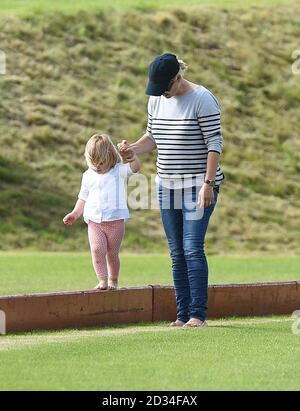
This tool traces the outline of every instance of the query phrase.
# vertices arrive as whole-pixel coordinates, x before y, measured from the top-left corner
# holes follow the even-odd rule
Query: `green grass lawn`
[[[300,360],[300,336],[291,333],[292,320],[288,317],[213,320],[207,329],[168,329],[165,323],[112,327],[103,329],[71,330],[56,332],[39,332],[0,336],[0,390],[167,390],[298,390],[300,385],[300,370],[298,365]]]
[[[299,336],[291,332],[292,321],[289,316],[278,317],[210,320],[208,329],[169,329],[166,323],[127,325],[109,327],[56,331],[39,331],[0,336],[0,390],[216,390],[298,390],[300,385],[300,374],[298,365],[300,358]],[[0,295],[65,290],[87,289],[95,285],[95,278],[88,253],[60,253],[0,252],[0,272],[1,278]],[[296,280],[300,278],[300,257],[232,256],[213,256],[208,258],[210,269],[210,283],[217,283]],[[170,261],[168,254],[122,254],[121,286],[156,284],[171,284]]]
[[[182,7],[183,5],[182,1],[178,0],[166,0],[162,2],[158,0],[115,0],[112,2],[108,2],[105,0],[63,0],[65,1],[55,0],[50,1],[48,0],[1,0],[0,14],[24,14],[40,12],[44,12],[61,11],[69,13],[74,13],[80,10],[84,10],[95,11],[104,8],[112,7],[123,9],[137,8],[140,9],[153,9],[168,10],[175,8]],[[212,0],[190,0],[184,4],[184,9],[185,8],[204,6],[221,7],[238,7],[261,6],[271,6],[281,4],[289,4],[293,3],[292,0],[263,0],[259,1],[255,0]]]
[[[10,295],[15,294],[70,290],[90,289],[96,285],[96,279],[92,266],[89,253],[49,253],[1,252],[0,257],[0,295]],[[209,280],[211,284],[226,283],[250,283],[255,282],[278,281],[300,280],[300,257],[294,256],[285,257],[281,256],[210,256],[208,260],[210,272]],[[142,286],[150,284],[172,285],[170,257],[165,254],[121,254],[120,287],[137,286]]]

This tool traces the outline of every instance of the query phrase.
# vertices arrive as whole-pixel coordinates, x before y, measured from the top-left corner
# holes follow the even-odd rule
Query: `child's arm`
[[[134,153],[132,157],[129,161],[129,163],[131,170],[135,173],[139,171],[141,167],[140,158],[139,160],[138,156]]]
[[[78,219],[82,216],[84,210],[85,202],[84,200],[80,199],[78,199],[76,203],[74,208],[71,213],[67,214],[63,219],[64,224],[67,225],[71,225]]]

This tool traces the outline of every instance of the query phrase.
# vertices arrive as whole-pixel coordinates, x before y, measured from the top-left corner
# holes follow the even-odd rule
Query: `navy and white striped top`
[[[221,154],[223,147],[223,139],[221,134],[220,117],[220,108],[218,102],[212,93],[203,86],[199,86],[181,96],[174,96],[168,99],[163,96],[150,96],[148,104],[148,115],[147,134],[154,139],[158,150],[157,163],[157,177],[156,181],[173,188],[186,187],[193,185],[196,178],[203,183],[206,171],[208,151],[215,151]],[[225,177],[219,165],[215,176],[216,185],[220,185]]]

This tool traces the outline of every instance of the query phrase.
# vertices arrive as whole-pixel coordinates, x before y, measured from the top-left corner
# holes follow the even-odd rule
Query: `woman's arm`
[[[130,161],[134,154],[139,155],[140,155],[151,152],[152,150],[156,149],[156,144],[154,140],[150,135],[146,133],[136,142],[132,144],[130,144],[125,140],[124,140],[119,144],[117,146],[120,153],[124,161]]]
[[[210,151],[208,152],[207,163],[207,169],[205,177],[205,180],[215,180],[217,168],[218,168],[219,161],[220,157],[220,153],[215,151]]]
[[[132,144],[130,144],[130,148],[132,148],[135,153],[135,154],[140,155],[151,152],[152,150],[156,149],[156,144],[154,140],[150,135],[146,133],[136,142]]]
[[[211,151],[209,153],[208,151],[207,164],[207,170],[205,176],[205,180],[215,180],[216,173],[218,166],[219,162],[220,154],[219,152]],[[205,183],[204,183],[199,192],[198,199],[198,204],[200,208],[205,208],[209,207],[214,200],[214,198],[213,187]]]

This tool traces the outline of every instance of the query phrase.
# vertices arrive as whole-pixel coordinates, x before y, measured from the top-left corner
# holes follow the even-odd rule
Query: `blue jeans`
[[[156,188],[158,201],[160,208],[160,212],[169,247],[172,264],[172,271],[175,290],[177,310],[177,319],[186,322],[191,318],[196,318],[204,321],[206,317],[208,294],[208,267],[204,249],[205,236],[210,218],[215,207],[217,200],[219,191],[218,187],[214,188],[214,203],[208,207],[199,209],[196,204],[200,187],[195,186],[183,189],[169,189],[157,184]]]

